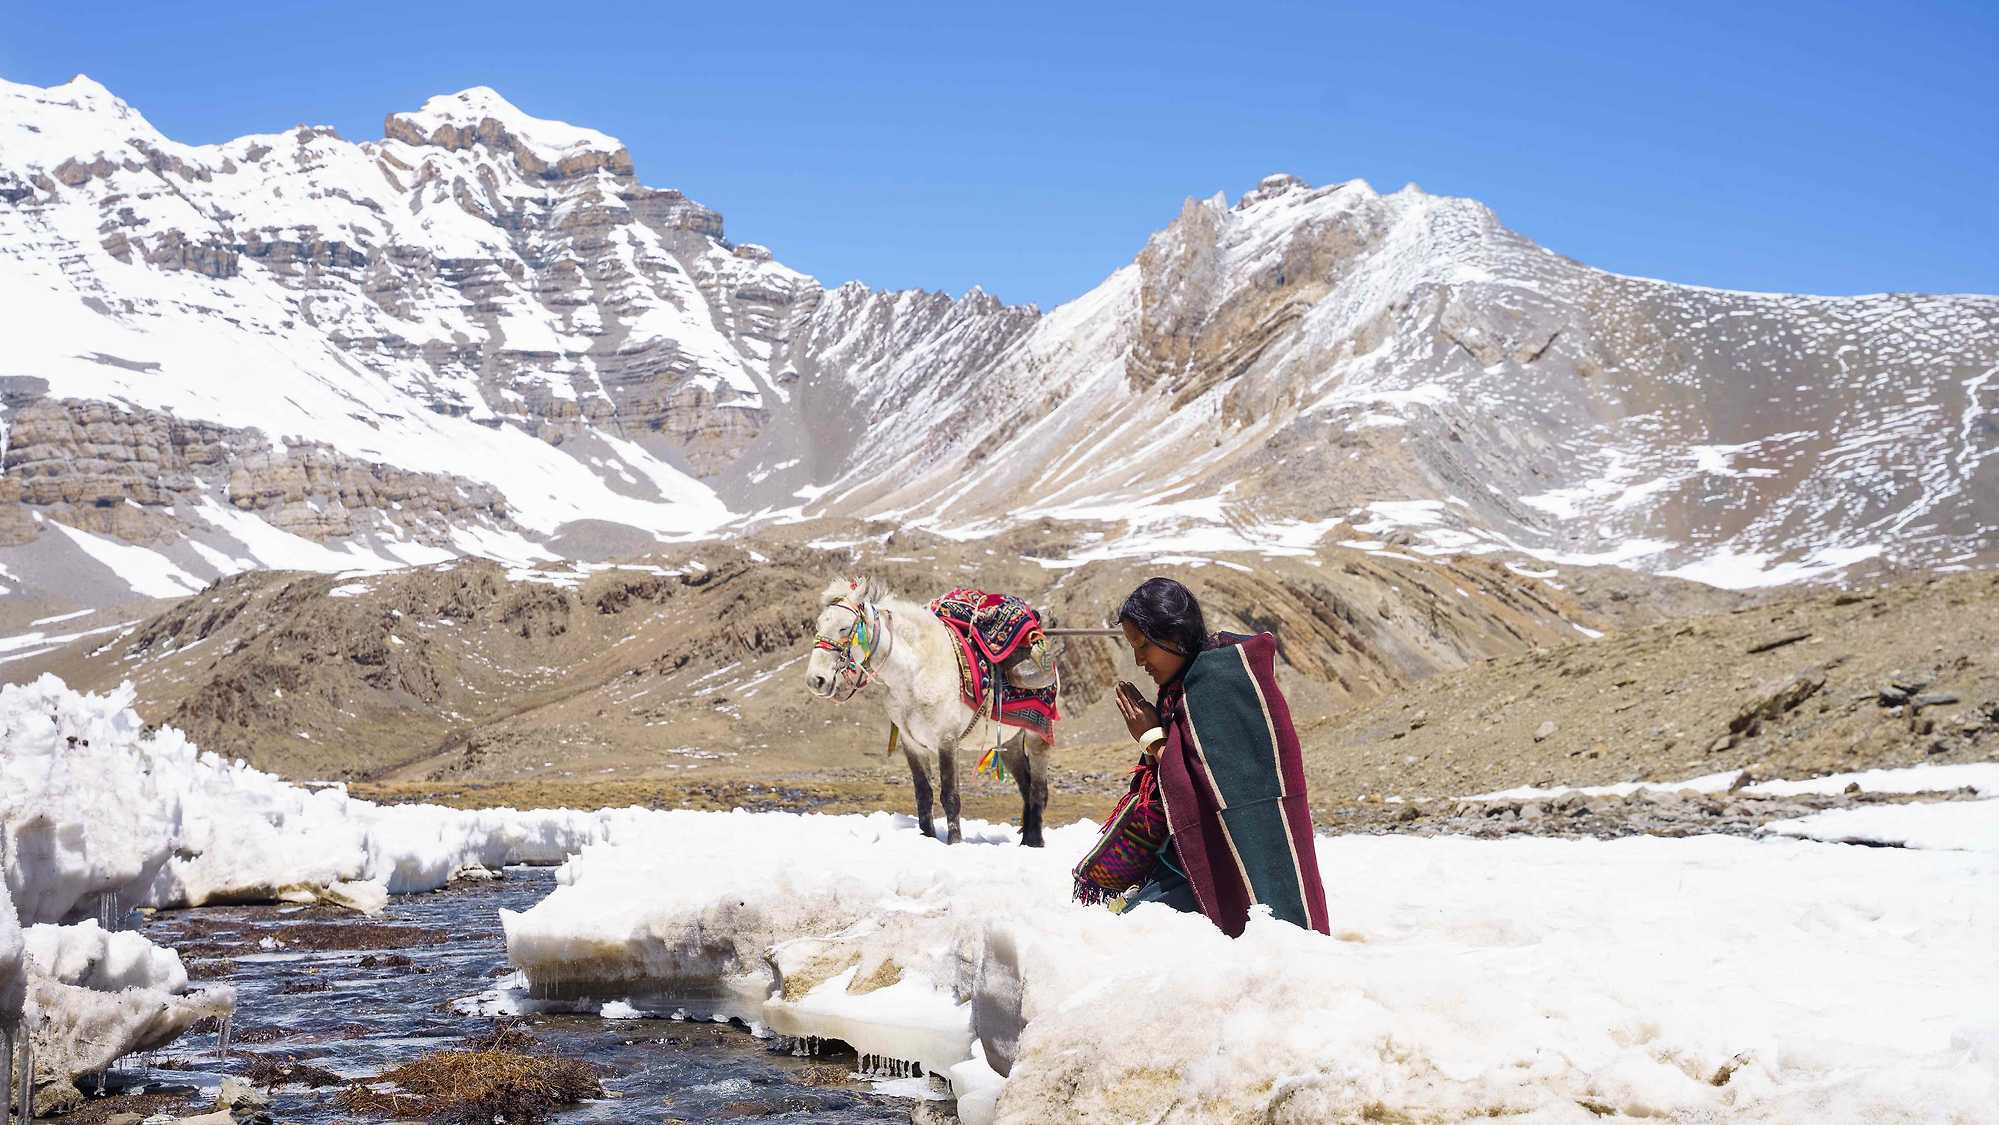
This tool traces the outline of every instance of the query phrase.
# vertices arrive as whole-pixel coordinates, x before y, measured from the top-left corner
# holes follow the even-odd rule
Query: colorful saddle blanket
[[[992,717],[991,693],[996,682],[1001,686],[998,722],[1030,731],[1053,744],[1053,726],[1059,719],[1056,688],[1024,689],[1005,682],[1004,668],[1011,660],[1031,654],[1038,660],[1047,660],[1046,639],[1037,613],[1018,597],[960,588],[937,599],[929,607],[957,636],[962,698],[973,710]]]

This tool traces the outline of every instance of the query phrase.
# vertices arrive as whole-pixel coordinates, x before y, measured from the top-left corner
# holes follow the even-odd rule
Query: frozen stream
[[[133,1059],[113,1079],[112,1087],[193,1085],[212,1092],[225,1074],[244,1075],[259,1055],[299,1060],[346,1077],[369,1077],[429,1052],[462,1047],[464,1038],[490,1029],[493,1021],[456,1014],[450,1001],[488,991],[508,970],[496,911],[525,909],[545,897],[555,884],[551,868],[510,868],[504,881],[395,898],[376,920],[330,909],[275,906],[206,908],[162,913],[143,928],[154,942],[181,948],[191,970],[233,964],[222,977],[240,992],[227,1062],[217,1065],[217,1034],[191,1035],[150,1060]],[[756,1119],[779,1122],[907,1122],[912,1102],[878,1093],[851,1075],[852,1056],[794,1059],[735,1025],[657,1020],[610,1020],[589,1016],[546,1016],[525,1023],[541,1051],[598,1064],[609,1098],[562,1112],[562,1122]],[[338,1087],[313,1090],[289,1085],[276,1091],[274,1116],[301,1125],[353,1119],[333,1106]],[[286,940],[315,927],[313,945],[376,943],[394,948],[259,949],[261,942]],[[198,1097],[188,1112],[209,1104]]]

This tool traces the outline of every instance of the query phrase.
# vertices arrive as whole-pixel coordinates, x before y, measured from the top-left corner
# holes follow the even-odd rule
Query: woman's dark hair
[[[1144,582],[1126,599],[1118,613],[1117,622],[1130,622],[1150,640],[1183,656],[1192,657],[1209,647],[1209,635],[1201,608],[1196,598],[1184,585],[1172,579],[1157,577]]]

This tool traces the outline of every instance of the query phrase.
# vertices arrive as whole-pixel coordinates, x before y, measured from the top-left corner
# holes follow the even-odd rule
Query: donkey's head
[[[874,579],[838,579],[829,584],[821,596],[815,629],[814,648],[807,661],[806,678],[808,689],[824,698],[845,699],[859,689],[867,656],[872,653],[876,640],[868,632],[878,620],[873,606],[887,593]]]

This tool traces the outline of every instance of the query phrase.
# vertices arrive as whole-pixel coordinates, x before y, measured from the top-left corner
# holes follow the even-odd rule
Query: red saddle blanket
[[[1025,689],[1006,683],[1003,668],[1015,658],[1024,656],[1046,643],[1038,614],[1018,597],[962,588],[953,590],[931,603],[930,610],[957,635],[962,699],[970,708],[992,718],[994,710],[991,693],[998,687],[998,721],[1004,725],[1024,728],[1052,743],[1054,725],[1059,719],[1056,688]]]

